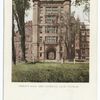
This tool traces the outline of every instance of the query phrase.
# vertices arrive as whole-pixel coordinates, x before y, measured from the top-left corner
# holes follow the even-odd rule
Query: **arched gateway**
[[[46,53],[46,59],[49,60],[55,60],[56,58],[56,49],[54,48],[47,48]]]

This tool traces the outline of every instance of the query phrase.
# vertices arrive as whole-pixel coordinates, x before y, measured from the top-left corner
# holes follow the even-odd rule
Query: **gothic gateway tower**
[[[67,15],[68,16],[70,15],[71,1],[72,0],[33,0],[33,26],[32,24],[33,32],[33,43],[32,41],[33,47],[33,52],[34,60],[37,61],[61,61],[59,60],[63,59],[64,55],[68,55],[66,54],[65,53],[65,41],[64,43],[65,39],[64,30],[65,30],[60,24],[62,17],[61,18],[62,13]]]

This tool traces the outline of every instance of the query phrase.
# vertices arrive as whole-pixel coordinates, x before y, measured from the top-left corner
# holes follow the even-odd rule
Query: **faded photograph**
[[[89,46],[90,40],[90,0],[12,0],[12,74],[12,82],[57,82],[62,83],[60,82],[73,83],[79,82],[82,83],[89,82],[89,58],[90,44]]]

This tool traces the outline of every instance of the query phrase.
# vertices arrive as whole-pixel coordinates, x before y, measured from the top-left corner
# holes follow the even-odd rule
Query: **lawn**
[[[72,64],[74,63],[66,64],[50,63],[37,63],[35,64],[17,64],[12,66],[12,81],[15,82],[89,82],[89,64],[87,63],[82,63]]]

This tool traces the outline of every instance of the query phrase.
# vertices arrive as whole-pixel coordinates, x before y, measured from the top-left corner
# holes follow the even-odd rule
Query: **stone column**
[[[36,0],[34,0],[33,3],[33,23],[32,27],[33,31],[33,42],[32,40],[33,44],[33,51],[34,61],[38,61],[38,55],[39,57],[38,51],[39,53],[38,48],[39,50],[38,45],[39,35],[38,30],[38,26],[39,16],[38,12],[39,14],[38,10],[39,12],[39,7],[38,6],[39,2]]]

